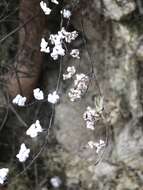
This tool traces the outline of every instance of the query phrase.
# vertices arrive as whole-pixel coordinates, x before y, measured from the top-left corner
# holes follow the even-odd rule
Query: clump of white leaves
[[[59,56],[64,56],[65,54],[65,48],[64,50],[63,45],[66,41],[66,43],[71,43],[72,40],[75,40],[78,35],[79,34],[75,31],[71,32],[66,31],[64,27],[56,34],[51,34],[49,38],[50,41],[53,46],[51,53],[50,50],[48,46],[48,41],[47,43],[43,37],[41,40],[41,52],[50,53],[51,57],[55,60],[57,60]]]
[[[71,16],[71,11],[67,10],[68,9],[64,9],[61,11],[61,15],[62,14],[64,18],[69,19]]]
[[[51,183],[54,188],[59,188],[60,187],[62,183],[61,179],[57,176],[53,177],[50,179],[50,181]]]
[[[83,115],[83,119],[84,119],[86,123],[86,127],[89,129],[93,130],[95,129],[95,125],[96,121],[98,121],[101,117],[103,110],[103,97],[99,96],[100,97],[96,97],[95,100],[95,107],[93,108],[92,109],[89,105],[86,109],[86,110]]]
[[[42,52],[49,53],[50,52],[50,48],[48,46],[48,42],[46,42],[46,41],[43,37],[41,40],[40,48],[41,47],[40,51]]]
[[[64,29],[66,28],[62,28],[57,34],[51,34],[49,38],[50,41],[53,46],[54,44],[54,46],[51,53],[50,52],[51,57],[55,60],[57,60],[59,56],[64,56],[65,54],[65,49],[63,47],[64,40],[67,43],[71,43],[72,40],[76,40],[75,39],[78,35],[79,34],[75,31],[71,32],[68,32]]]
[[[71,78],[76,72],[76,70],[74,66],[70,66],[72,67],[67,67],[67,74],[63,74],[63,80],[66,80]]]
[[[44,95],[43,91],[38,88],[37,88],[33,90],[33,94],[35,99],[39,100],[43,100],[44,99]]]
[[[47,8],[47,4],[43,1],[41,1],[40,4],[41,9],[42,9],[45,14],[45,15],[49,15],[51,12],[51,10],[48,6]]]
[[[53,93],[48,94],[48,102],[54,104],[56,104],[59,100],[59,96],[55,90]]]
[[[96,109],[94,109],[89,106],[86,108],[86,110],[83,115],[83,118],[86,122],[86,127],[89,129],[94,130],[95,128],[95,122],[99,119],[98,115],[95,110]]]
[[[25,162],[28,157],[29,157],[30,149],[27,148],[23,142],[20,147],[19,153],[15,156],[19,159],[20,162]]]
[[[65,51],[62,46],[61,43],[60,45],[56,45],[53,49],[53,50],[50,55],[51,55],[51,57],[55,60],[57,60],[59,56],[64,56],[65,55]]]
[[[76,76],[74,82],[74,87],[70,89],[70,90],[68,94],[69,97],[71,101],[75,101],[76,99],[80,99],[81,97],[82,96],[83,96],[86,91],[88,87],[89,81],[89,77],[86,75],[82,73],[80,74],[76,74]]]
[[[70,55],[74,58],[80,59],[79,52],[79,50],[77,49],[73,49],[70,53]]]
[[[65,41],[65,42],[70,43],[78,37],[78,32],[76,31],[69,32],[65,30],[64,26],[61,30],[62,35],[63,34]]]
[[[37,121],[31,125],[26,132],[26,134],[30,136],[32,138],[33,138],[37,137],[38,133],[42,132],[43,130],[40,124],[40,121],[39,120],[35,120]]]
[[[22,97],[19,93],[12,101],[12,103],[17,105],[21,107],[25,106],[26,98],[27,97]]]
[[[51,34],[49,40],[52,42],[50,43],[54,45],[53,50],[50,55],[51,55],[51,57],[55,60],[57,60],[59,56],[64,56],[65,54],[65,50],[62,46],[62,41],[63,37],[61,33],[60,32],[57,34]]]
[[[62,41],[64,38],[63,33],[62,35],[61,31],[57,31],[59,32],[56,34],[51,34],[49,38],[49,39],[51,42],[51,44],[56,46],[57,45],[61,45]]]
[[[51,0],[51,2],[58,5],[60,3],[56,0]]]
[[[104,141],[100,139],[100,141],[98,143],[93,141],[90,141],[87,143],[89,148],[94,149],[92,148],[96,148],[96,153],[100,153],[99,152],[104,146],[105,148],[105,144],[106,145]]]
[[[6,180],[9,170],[8,168],[4,168],[0,169],[0,184],[4,184],[5,179]]]

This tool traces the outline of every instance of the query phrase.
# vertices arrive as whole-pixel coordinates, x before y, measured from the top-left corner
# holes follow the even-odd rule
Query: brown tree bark
[[[36,88],[39,78],[41,71],[42,59],[42,55],[40,51],[40,43],[43,31],[44,31],[45,25],[45,17],[40,8],[40,0],[21,0],[20,3],[20,10],[19,14],[20,26],[25,25],[19,31],[19,37],[18,54],[17,59],[15,63],[15,69],[10,70],[6,78],[7,88],[9,94],[13,97],[20,93],[21,95],[25,96],[29,99],[32,95],[32,92],[34,88]]]

